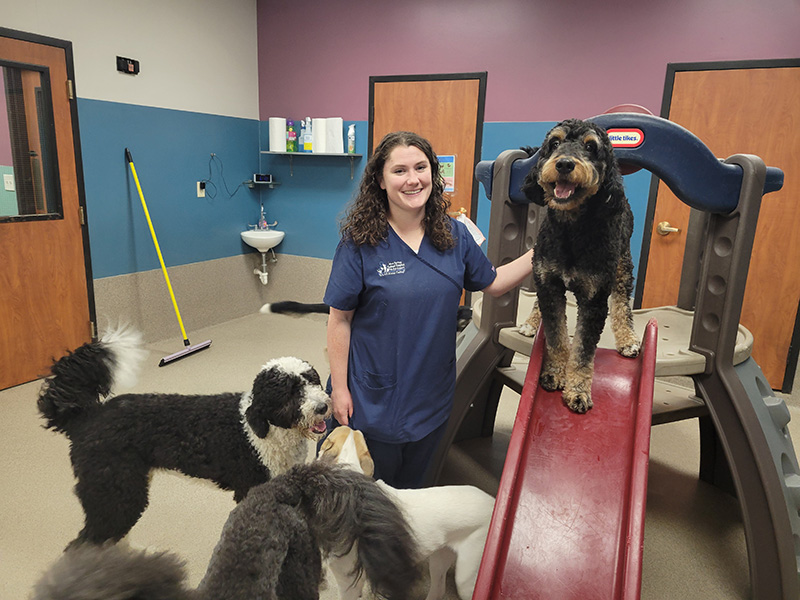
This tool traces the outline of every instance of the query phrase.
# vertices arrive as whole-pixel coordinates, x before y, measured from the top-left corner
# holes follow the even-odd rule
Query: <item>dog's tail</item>
[[[303,303],[292,301],[281,301],[277,302],[264,304],[261,308],[259,312],[265,314],[270,313],[294,315],[311,314],[315,313],[322,314],[329,314],[329,307],[323,303]]]
[[[154,553],[131,549],[125,543],[99,546],[88,544],[79,545],[66,551],[42,576],[34,587],[32,600],[137,600],[145,598],[149,600],[187,600],[195,596],[185,586],[184,562],[174,555],[166,552]]]
[[[129,387],[135,383],[142,360],[146,354],[139,332],[128,327],[121,327],[103,334],[99,341],[85,344],[55,362],[51,368],[51,375],[45,380],[39,393],[38,406],[40,412],[47,422],[46,427],[65,432],[72,417],[100,403],[114,386]]]
[[[280,500],[302,504],[311,516],[311,527],[315,529],[323,551],[329,554],[344,555],[356,546],[357,556],[354,576],[363,574],[375,595],[391,600],[402,600],[408,598],[414,582],[419,575],[419,557],[415,541],[403,514],[394,501],[370,478],[340,465],[316,462],[295,467],[284,475],[290,484],[285,489],[295,496]]]
[[[420,557],[413,536],[404,516],[395,502],[378,487],[371,478],[367,478],[369,484],[362,483],[362,498],[359,520],[363,527],[357,539],[358,557],[356,570],[361,568],[375,595],[389,599],[409,598],[415,581],[419,576]]]

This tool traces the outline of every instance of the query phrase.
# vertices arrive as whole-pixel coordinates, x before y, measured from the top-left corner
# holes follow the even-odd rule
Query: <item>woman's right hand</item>
[[[328,322],[327,331],[328,354],[330,365],[331,375],[333,414],[339,424],[348,425],[353,412],[353,400],[348,385],[348,363],[351,327],[354,311],[341,311],[331,307]]]
[[[353,413],[353,406],[352,397],[348,389],[336,389],[332,390],[331,397],[333,408],[333,415],[338,423],[341,425],[349,425],[349,420]]]

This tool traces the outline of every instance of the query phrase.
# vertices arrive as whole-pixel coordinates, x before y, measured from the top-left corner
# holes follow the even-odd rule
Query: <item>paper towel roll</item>
[[[286,152],[286,119],[277,117],[269,117],[269,150],[272,152]]]
[[[343,118],[339,117],[330,117],[326,119],[326,153],[344,153],[343,136]]]
[[[327,136],[327,119],[323,118],[312,118],[312,153],[323,153],[327,152],[326,146]]]

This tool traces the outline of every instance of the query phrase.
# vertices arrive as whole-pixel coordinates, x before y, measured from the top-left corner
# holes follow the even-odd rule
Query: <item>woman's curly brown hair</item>
[[[343,238],[350,240],[357,245],[367,244],[374,246],[387,238],[389,225],[388,220],[388,198],[385,190],[381,189],[380,182],[385,164],[392,150],[399,146],[414,146],[424,153],[431,164],[432,191],[426,203],[423,224],[426,234],[437,249],[443,251],[455,246],[448,209],[451,201],[444,195],[444,184],[441,176],[439,163],[430,143],[424,138],[413,132],[397,131],[386,135],[375,150],[364,171],[357,196],[348,208],[340,224],[340,230]]]

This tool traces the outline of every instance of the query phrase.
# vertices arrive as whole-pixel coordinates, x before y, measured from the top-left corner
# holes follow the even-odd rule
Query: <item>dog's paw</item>
[[[640,349],[640,344],[637,342],[625,345],[617,349],[618,353],[626,357],[632,358],[638,356]]]
[[[564,389],[565,383],[564,374],[555,369],[549,369],[544,367],[540,376],[540,383],[545,390],[550,391],[554,391]]]
[[[518,330],[521,335],[528,337],[532,337],[536,334],[541,322],[541,314],[536,303],[533,309],[523,324],[519,326]]]
[[[579,414],[583,414],[592,408],[593,404],[590,393],[584,391],[570,390],[565,390],[562,395],[562,398],[567,407],[572,411]]]

